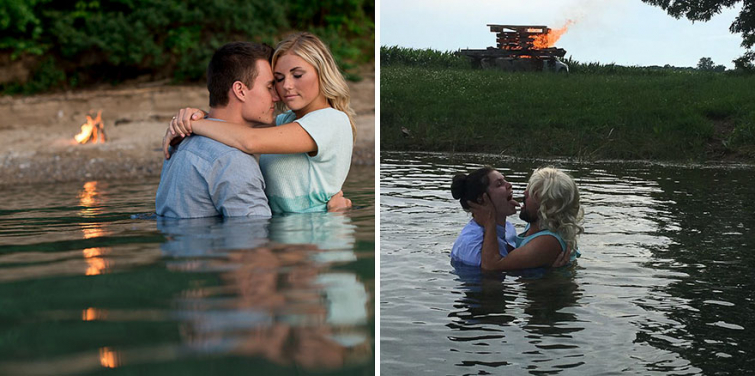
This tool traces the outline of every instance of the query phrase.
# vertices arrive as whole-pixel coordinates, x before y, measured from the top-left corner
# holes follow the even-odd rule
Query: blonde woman
[[[180,111],[169,127],[164,143],[165,155],[172,140],[192,133],[205,136],[250,154],[261,154],[259,162],[266,184],[265,192],[273,213],[310,212],[326,211],[330,198],[339,199],[341,187],[349,172],[353,145],[356,135],[354,119],[355,114],[350,105],[349,89],[330,52],[320,39],[309,33],[303,32],[291,35],[278,44],[272,58],[274,85],[280,100],[289,110],[276,117],[276,126],[251,128],[240,124],[214,122],[206,120],[195,120],[202,111],[188,108]]]
[[[543,267],[560,264],[560,259],[564,259],[572,250],[575,256],[579,256],[577,238],[584,230],[581,225],[584,215],[577,186],[572,177],[560,170],[552,167],[546,167],[535,170],[529,180],[528,186],[524,193],[524,202],[520,212],[520,218],[529,224],[524,231],[516,236],[516,250],[508,253],[506,257],[501,256],[496,234],[497,209],[487,193],[483,194],[482,205],[470,201],[469,203],[476,220],[478,217],[484,228],[484,237],[482,246],[481,267],[486,270],[507,270]]]

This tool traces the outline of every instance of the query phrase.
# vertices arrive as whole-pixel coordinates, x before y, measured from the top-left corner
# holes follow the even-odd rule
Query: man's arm
[[[264,192],[264,181],[258,165],[251,156],[236,150],[225,153],[216,160],[207,179],[211,197],[217,211],[226,217],[255,216],[271,216],[267,199]]]
[[[525,246],[517,248],[505,257],[500,257],[496,260],[489,259],[490,261],[482,266],[484,270],[510,270],[534,268],[551,266],[562,252],[561,245],[555,237],[551,236],[540,236],[528,242]],[[483,242],[483,252],[487,243]],[[485,232],[487,237],[488,230],[486,227]]]

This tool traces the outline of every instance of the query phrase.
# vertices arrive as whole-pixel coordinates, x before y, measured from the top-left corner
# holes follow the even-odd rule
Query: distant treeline
[[[409,66],[416,66],[432,68],[443,68],[472,69],[471,63],[467,57],[459,55],[454,51],[439,51],[431,49],[417,49],[394,46],[381,46],[380,53],[381,67],[398,65]],[[569,57],[560,60],[569,65],[569,72],[577,74],[629,74],[662,75],[671,72],[689,72],[708,71],[722,72],[726,69],[722,65],[714,66],[710,58],[701,58],[701,63],[696,67],[677,67],[669,65],[661,66],[625,66],[614,64],[584,63]],[[748,70],[746,71],[726,71],[730,74],[751,74],[755,72]]]
[[[272,46],[290,31],[309,31],[319,36],[331,49],[342,69],[347,71],[357,65],[371,62],[374,55],[374,0],[328,0],[316,1],[294,0],[129,0],[107,1],[91,0],[65,1],[43,0],[3,0],[0,6],[0,75],[0,90],[6,93],[33,93],[57,87],[75,87],[104,82],[115,82],[147,76],[151,79],[169,78],[178,82],[201,80],[210,57],[215,49],[229,41],[244,40],[268,43]]]

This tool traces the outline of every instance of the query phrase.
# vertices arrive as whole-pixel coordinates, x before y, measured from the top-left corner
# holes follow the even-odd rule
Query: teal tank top
[[[530,227],[528,223],[524,231],[516,236],[516,249],[523,246],[536,237],[546,235],[550,235],[556,238],[561,246],[563,252],[567,250],[567,245],[560,235],[554,232],[547,230],[543,230],[529,236],[524,236]],[[576,258],[581,256],[578,248],[570,255],[570,261],[574,261]]]

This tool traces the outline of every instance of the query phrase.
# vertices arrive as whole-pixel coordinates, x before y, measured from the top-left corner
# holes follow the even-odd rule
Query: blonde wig
[[[352,128],[354,140],[356,140],[355,113],[350,106],[350,96],[349,89],[343,76],[339,70],[330,51],[319,38],[310,33],[300,32],[288,36],[278,44],[272,58],[272,64],[274,68],[278,58],[286,54],[296,55],[315,67],[318,74],[320,91],[324,94],[330,106],[347,114]]]
[[[577,248],[577,237],[585,231],[581,225],[584,215],[580,202],[580,197],[577,186],[572,177],[560,170],[553,167],[545,167],[535,170],[530,178],[528,187],[530,194],[539,200],[540,206],[537,214],[541,229],[546,229],[559,234],[572,250]]]

